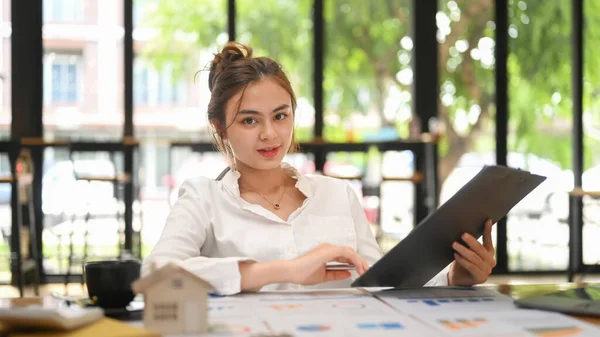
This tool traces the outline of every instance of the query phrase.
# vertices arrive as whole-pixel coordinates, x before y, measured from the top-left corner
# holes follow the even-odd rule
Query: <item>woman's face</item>
[[[238,166],[245,165],[254,169],[263,170],[273,169],[279,167],[291,144],[294,128],[291,95],[272,78],[266,78],[260,81],[249,84],[244,92],[239,92],[228,101],[226,109],[226,123],[228,127],[225,131],[224,139],[229,142]]]

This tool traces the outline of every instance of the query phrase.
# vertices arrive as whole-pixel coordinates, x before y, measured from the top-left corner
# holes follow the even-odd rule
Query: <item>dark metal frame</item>
[[[11,134],[13,154],[9,156],[13,172],[19,150],[18,139],[25,137],[41,137],[43,132],[42,115],[43,89],[43,62],[42,58],[43,50],[42,27],[42,0],[24,2],[16,0],[11,0],[12,29],[11,48],[11,90],[12,113]],[[43,152],[39,149],[32,149],[31,152],[34,165],[33,190],[34,212],[36,220],[36,237],[41,239],[43,219],[43,213],[41,205],[41,194],[43,167]],[[21,217],[17,193],[13,190],[11,197],[12,221],[12,230],[18,229]],[[20,243],[18,231],[11,232],[11,255],[20,260]],[[42,251],[42,241],[37,239],[35,250]],[[42,271],[42,261],[37,261],[38,271]],[[37,255],[41,259],[41,253]]]
[[[128,139],[133,139],[134,135],[133,114],[133,63],[134,59],[133,42],[133,0],[125,0],[124,3],[124,88],[124,122],[123,139],[126,144]],[[124,212],[125,230],[125,250],[129,252],[133,252],[133,214],[134,184],[136,180],[134,168],[134,149],[130,146],[126,146],[122,148],[124,156],[124,173],[130,175],[132,183],[126,184],[124,188],[124,198],[125,208]]]
[[[12,74],[11,78],[12,88],[19,88],[12,91],[12,114],[11,139],[17,143],[24,137],[43,137],[42,112],[43,93],[42,32],[42,0],[11,0],[12,30]],[[435,17],[438,3],[413,0],[413,25],[414,47],[413,68],[415,75],[413,102],[413,111],[421,118],[423,131],[428,129],[427,121],[438,114],[438,86],[430,83],[438,83],[437,47]],[[315,111],[314,144],[304,144],[304,150],[314,153],[316,169],[323,169],[326,153],[332,151],[365,150],[365,144],[328,144],[316,145],[323,137],[323,102],[324,56],[326,52],[324,12],[324,0],[313,0],[313,92]],[[506,165],[508,122],[508,78],[506,62],[508,54],[508,7],[507,0],[497,0],[495,13],[496,33],[496,143],[497,164]],[[581,186],[581,176],[583,169],[583,134],[582,115],[583,75],[583,0],[572,0],[573,8],[572,16],[573,32],[572,46],[573,56],[573,168],[576,186]],[[125,143],[134,137],[133,114],[133,0],[124,0],[124,116],[123,136]],[[423,170],[428,180],[416,190],[416,213],[423,215],[434,210],[438,204],[437,146],[424,146],[416,157],[416,170]],[[582,259],[582,201],[580,197],[570,197],[570,255],[568,272],[570,280],[575,273],[586,271],[594,272],[600,271],[600,267],[584,265]],[[38,237],[41,237],[43,214],[41,207],[41,188],[43,147],[35,147],[31,150],[35,161],[34,198]],[[498,223],[497,266],[495,272],[499,274],[516,273],[508,270],[506,223],[504,219]],[[126,212],[125,249],[133,249],[132,211],[133,185],[125,188]],[[236,38],[236,0],[227,0],[228,30],[230,41]],[[124,146],[124,171],[135,181],[133,146]],[[528,272],[528,274],[552,274],[558,271]],[[13,200],[13,223],[17,218],[15,200]],[[100,151],[103,145],[96,143],[89,146]],[[39,241],[37,249],[42,252],[42,245]],[[53,281],[50,276],[41,281]]]
[[[430,85],[439,82],[439,76],[437,67],[438,61],[438,43],[436,37],[437,32],[436,15],[438,10],[437,1],[430,1],[412,0],[414,17],[412,21],[413,49],[412,65],[413,71],[413,102],[412,107],[413,115],[417,116],[421,122],[421,132],[429,132],[429,123],[431,119],[438,117],[438,109],[439,85]],[[415,171],[427,172],[426,177],[430,180],[425,186],[415,186],[415,213],[432,212],[437,208],[439,201],[438,156],[437,146],[429,148],[424,156],[419,157],[415,156],[416,162]]]
[[[573,118],[572,137],[573,141],[572,148],[573,158],[572,167],[574,179],[574,187],[582,187],[582,176],[584,168],[583,117],[583,82],[584,70],[583,33],[584,25],[583,0],[572,0],[572,42],[571,46],[572,54],[572,84]],[[592,271],[600,268],[591,268],[583,263],[582,228],[583,230],[583,198],[576,196],[570,196],[569,219],[570,230],[568,280],[572,281],[575,273],[585,271]]]
[[[507,145],[508,123],[509,118],[508,111],[508,71],[507,67],[508,49],[508,0],[497,0],[495,7],[495,21],[496,27],[495,32],[496,36],[495,59],[496,112],[496,161],[497,165],[507,166]],[[495,269],[495,273],[506,273],[510,270],[508,268],[507,231],[507,220],[505,216],[497,222],[497,241],[496,245],[497,259],[497,265]]]
[[[325,63],[324,65],[325,46],[324,42],[325,36],[325,23],[323,11],[324,7],[323,0],[314,0],[313,7],[313,95],[313,101],[315,109],[315,122],[313,130],[313,136],[316,141],[323,141],[323,114],[324,110],[323,105],[324,99],[323,84]],[[326,161],[326,153],[317,150],[314,155],[315,166],[317,170],[322,171]]]

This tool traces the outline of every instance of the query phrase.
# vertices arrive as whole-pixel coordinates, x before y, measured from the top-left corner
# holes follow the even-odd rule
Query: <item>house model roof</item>
[[[155,284],[163,280],[176,275],[177,274],[182,274],[191,278],[198,282],[201,285],[209,289],[215,289],[212,285],[202,278],[196,275],[190,271],[183,267],[174,263],[169,263],[157,270],[151,271],[148,275],[137,280],[132,284],[132,288],[135,293],[142,293],[150,287]]]

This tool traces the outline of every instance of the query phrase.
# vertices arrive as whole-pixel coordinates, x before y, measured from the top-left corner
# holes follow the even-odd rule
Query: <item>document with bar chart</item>
[[[417,317],[428,326],[435,328],[440,336],[459,337],[469,337],[482,336],[493,337],[516,336],[549,337],[590,337],[599,336],[599,330],[595,327],[582,321],[561,314],[532,310],[515,309],[510,311],[486,312],[446,312],[422,314]]]
[[[273,331],[299,337],[308,336],[319,336],[370,337],[379,337],[387,336],[391,337],[434,336],[439,336],[439,333],[433,328],[426,325],[414,318],[398,313],[388,312],[375,315],[355,316],[351,317],[335,316],[328,317],[323,315],[319,316],[295,316],[289,315],[270,322]]]
[[[475,311],[493,311],[514,309],[515,305],[510,297],[488,289],[472,287],[452,288],[435,288],[406,289],[398,289],[375,292],[373,294],[399,311],[408,313],[425,312],[454,311],[462,311],[466,310]]]
[[[355,289],[284,292],[247,293],[236,296],[210,297],[208,310],[210,326],[210,336],[257,336],[279,334],[294,336],[397,337],[409,336],[432,337],[473,337],[477,336],[496,337],[600,337],[600,329],[582,321],[561,314],[516,308],[511,298],[494,291],[478,287],[432,287],[430,288],[367,291]]]

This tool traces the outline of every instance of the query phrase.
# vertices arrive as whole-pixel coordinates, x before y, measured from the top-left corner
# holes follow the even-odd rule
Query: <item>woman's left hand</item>
[[[485,224],[483,239],[483,244],[479,243],[474,237],[465,232],[461,237],[467,247],[457,242],[453,243],[452,247],[455,251],[454,257],[455,259],[451,265],[448,275],[448,284],[454,286],[470,286],[476,284],[484,283],[488,278],[496,264],[494,255],[495,251],[492,241],[491,233],[493,224],[489,219]]]

